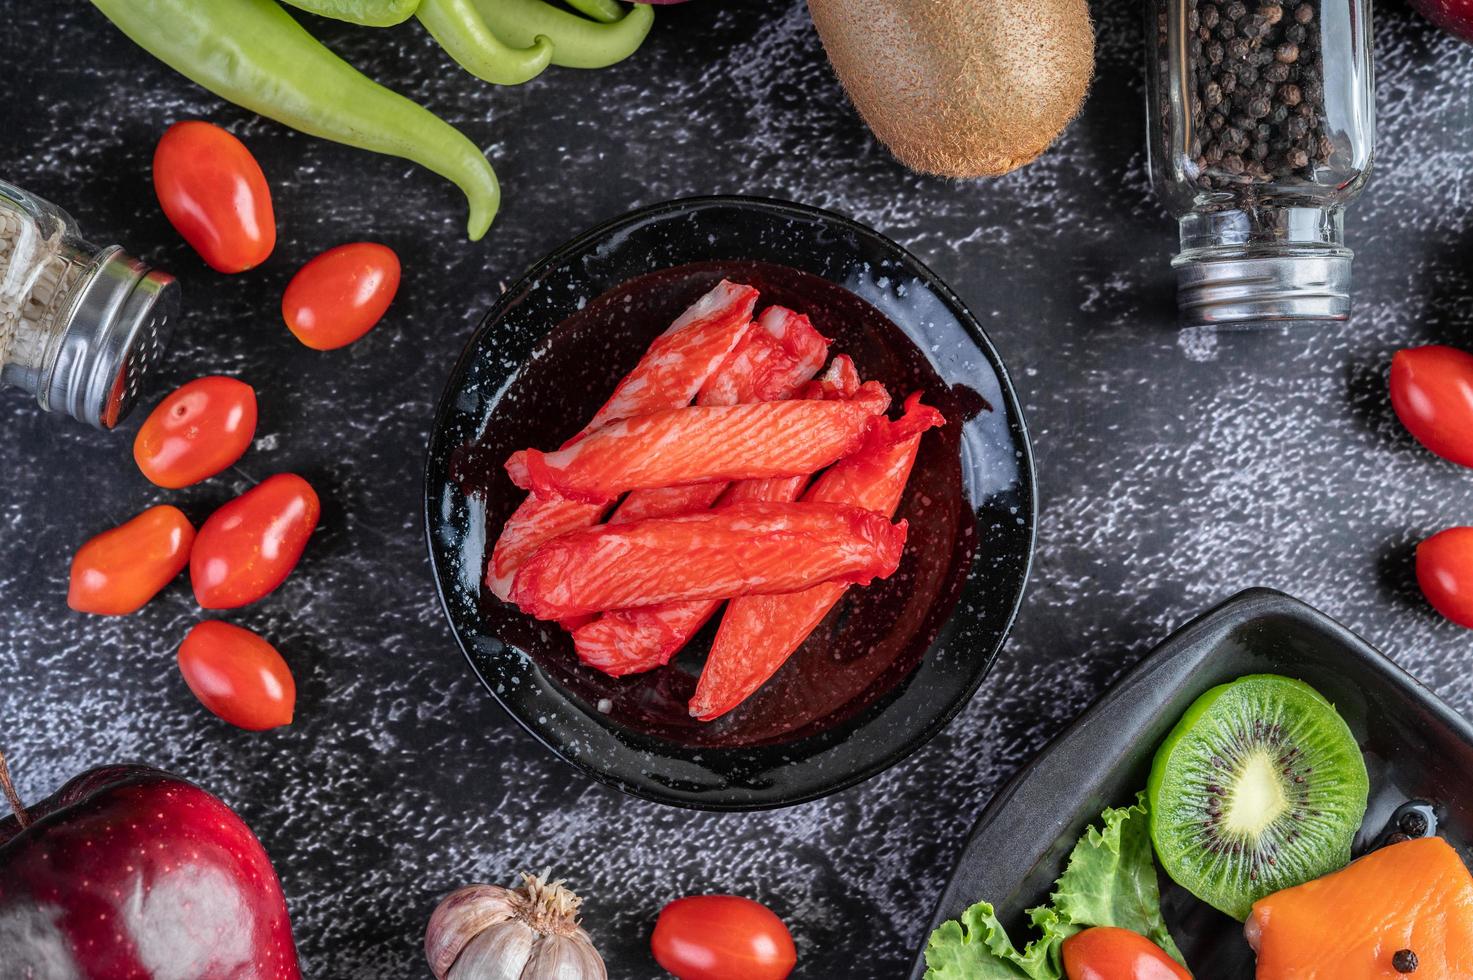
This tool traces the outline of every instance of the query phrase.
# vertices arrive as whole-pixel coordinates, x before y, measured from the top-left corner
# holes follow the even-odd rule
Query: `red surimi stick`
[[[560,619],[601,611],[683,600],[713,599],[767,592],[794,592],[831,579],[860,584],[891,574],[899,562],[906,534],[906,524],[893,524],[884,516],[858,507],[822,503],[742,504],[695,514],[577,530],[545,543],[516,573],[512,601],[538,619]]]
[[[529,449],[513,454],[505,466],[514,483],[539,495],[556,495],[597,503],[630,490],[717,481],[785,476],[814,472],[859,449],[874,419],[888,408],[889,396],[880,384],[868,381],[849,401],[796,400],[743,405],[674,409],[615,422],[552,454]]]
[[[615,677],[651,670],[668,663],[721,607],[721,600],[696,600],[608,612],[597,620],[573,629],[574,646],[581,661]],[[721,499],[722,505],[757,502],[786,502],[795,501],[810,478],[809,474],[790,477],[740,481],[730,485]],[[852,397],[861,382],[852,362],[846,355],[838,355],[822,379],[806,386],[802,396],[840,399]]]
[[[759,292],[752,287],[723,280],[679,316],[653,344],[630,373],[616,387],[612,396],[577,435],[564,445],[572,445],[589,432],[619,418],[687,405],[748,334]],[[508,600],[516,568],[544,542],[563,533],[596,524],[607,510],[607,504],[547,497],[528,497],[506,522],[488,563],[486,585],[500,599]]]
[[[712,406],[782,400],[793,397],[823,365],[829,345],[805,316],[778,305],[764,311],[743,343],[708,381],[696,398],[696,405]],[[715,503],[725,488],[724,483],[711,483],[641,490],[631,493],[609,518],[612,524],[706,510]]]
[[[727,608],[689,707],[691,715],[706,722],[735,708],[767,681],[800,645],[842,596],[849,584],[833,580],[787,595],[754,595],[733,600]],[[850,504],[891,516],[897,508],[916,457],[922,432],[945,421],[936,409],[921,404],[918,392],[907,399],[905,414],[862,451],[826,471],[805,494],[804,501]]]

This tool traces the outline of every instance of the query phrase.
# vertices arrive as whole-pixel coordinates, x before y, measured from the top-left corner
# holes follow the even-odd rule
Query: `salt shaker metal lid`
[[[103,430],[115,427],[139,398],[141,378],[159,360],[178,312],[179,288],[174,278],[141,262],[114,245],[100,248],[87,240],[74,218],[60,207],[0,179],[0,386],[14,386],[34,397],[42,409],[65,414]]]
[[[179,286],[171,275],[151,268],[115,246],[100,252],[94,267],[79,284],[59,340],[59,348],[36,392],[42,408],[62,412],[101,429],[111,429],[132,409],[139,393],[139,381],[162,355],[179,308]]]

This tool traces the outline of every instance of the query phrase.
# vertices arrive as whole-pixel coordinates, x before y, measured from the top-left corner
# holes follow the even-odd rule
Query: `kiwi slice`
[[[1256,899],[1337,870],[1349,862],[1351,842],[1366,810],[1369,783],[1364,760],[1346,723],[1326,699],[1304,682],[1273,674],[1249,675],[1207,691],[1191,705],[1157,751],[1148,783],[1151,835],[1160,864],[1172,879],[1202,900],[1241,921],[1246,919]]]

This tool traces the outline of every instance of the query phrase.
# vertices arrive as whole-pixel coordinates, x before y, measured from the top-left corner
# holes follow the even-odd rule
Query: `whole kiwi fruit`
[[[1086,0],[808,0],[809,9],[834,70],[867,125],[901,162],[918,171],[959,178],[1002,175],[1033,160],[1047,148],[1075,116],[1084,99],[1094,70],[1094,38]]]

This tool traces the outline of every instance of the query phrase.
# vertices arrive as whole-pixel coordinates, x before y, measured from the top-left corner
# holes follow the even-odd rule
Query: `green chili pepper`
[[[530,80],[547,67],[553,55],[553,45],[546,36],[538,35],[528,48],[509,47],[492,33],[470,0],[421,0],[416,15],[427,30],[453,59],[470,73],[493,84],[514,85]]]
[[[553,44],[552,64],[580,68],[600,68],[621,61],[636,51],[650,30],[654,17],[653,8],[648,4],[637,4],[618,21],[607,24],[594,22],[571,12],[554,7],[540,0],[473,0],[487,25],[502,41],[515,46],[529,46],[537,35],[549,36]]]
[[[620,20],[624,15],[624,10],[616,0],[566,0],[567,4],[587,16],[604,23],[610,23]]]
[[[469,204],[468,234],[473,241],[483,236],[499,207],[500,193],[495,174],[482,152],[460,132],[419,105],[371,81],[319,43],[273,0],[92,0],[95,5],[134,42],[187,77],[225,99],[311,135],[414,161],[454,182],[465,194]]]
[[[420,0],[284,0],[284,2],[313,14],[365,26],[386,27],[401,23],[414,14]]]

